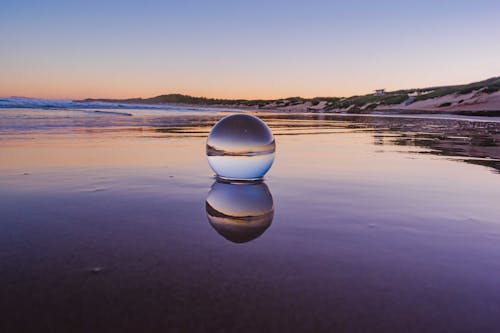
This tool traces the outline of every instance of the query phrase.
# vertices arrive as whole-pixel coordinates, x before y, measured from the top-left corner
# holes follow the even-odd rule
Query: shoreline
[[[424,115],[459,116],[485,118],[500,118],[500,110],[429,110],[407,109],[399,109],[395,108],[370,110],[332,110],[326,111],[319,109],[310,109],[297,108],[293,110],[280,108],[267,108],[269,107],[260,108],[245,106],[223,105],[195,104],[174,103],[156,104],[154,105],[158,105],[210,109],[239,110],[248,112],[263,113],[303,114],[345,115],[374,116],[380,115],[385,116],[413,116]]]

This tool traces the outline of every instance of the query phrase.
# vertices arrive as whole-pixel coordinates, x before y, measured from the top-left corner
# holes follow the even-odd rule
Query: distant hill
[[[474,111],[493,110],[500,111],[500,77],[494,77],[486,80],[460,85],[444,86],[409,89],[347,97],[317,97],[313,98],[291,97],[271,100],[257,99],[253,100],[239,99],[219,99],[176,94],[169,94],[148,98],[112,99],[85,99],[77,102],[101,102],[147,104],[182,104],[212,106],[222,106],[246,108],[271,109],[301,112],[305,111],[314,112],[341,112],[366,113],[377,110],[437,110],[441,111],[450,110],[470,110]]]
[[[195,97],[187,95],[179,94],[168,94],[164,95],[160,95],[155,97],[147,98],[140,98],[118,99],[87,99],[77,101],[79,102],[110,102],[115,103],[154,104],[184,104],[207,105],[212,105],[221,104],[225,105],[238,104],[248,102],[248,100],[224,99],[219,99],[200,97]]]

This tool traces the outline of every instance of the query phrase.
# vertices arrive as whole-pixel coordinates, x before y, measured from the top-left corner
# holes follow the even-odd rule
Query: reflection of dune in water
[[[242,223],[246,223],[250,221],[256,221],[260,219],[264,216],[266,216],[273,213],[273,208],[266,211],[250,212],[243,212],[237,215],[232,215],[224,214],[223,212],[219,211],[211,206],[207,201],[206,204],[206,210],[209,215],[215,218],[224,218],[231,219],[234,223],[238,224]]]
[[[223,214],[214,209],[207,203],[206,206],[208,219],[210,223],[219,234],[228,240],[237,243],[243,243],[248,242],[262,235],[271,224],[274,215],[274,211],[270,211],[261,215],[251,215],[239,217],[236,217]]]

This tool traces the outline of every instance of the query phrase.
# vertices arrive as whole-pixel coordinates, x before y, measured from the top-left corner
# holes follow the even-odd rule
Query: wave
[[[93,101],[91,102],[81,102],[69,100],[58,100],[18,97],[10,97],[8,98],[0,98],[0,108],[25,108],[48,109],[131,109],[162,110],[211,111],[241,111],[236,109],[232,110],[218,108],[182,106],[161,104],[134,104],[124,103],[102,102]]]
[[[101,114],[112,115],[129,116],[133,116],[133,114],[124,112],[108,111],[95,110],[93,111],[88,111],[86,112],[91,112]]]

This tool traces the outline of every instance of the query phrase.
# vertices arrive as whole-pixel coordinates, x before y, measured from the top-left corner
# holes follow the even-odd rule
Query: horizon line
[[[5,96],[0,96],[0,98],[19,98],[34,99],[57,100],[68,100],[72,101],[85,100],[116,100],[139,99],[148,99],[168,95],[182,95],[197,98],[201,98],[221,100],[245,100],[249,101],[254,100],[276,100],[292,98],[314,99],[315,98],[347,98],[357,96],[364,96],[381,89],[385,90],[385,88],[380,87],[371,90],[370,92],[362,94],[353,94],[348,96],[322,95],[317,95],[310,97],[298,95],[292,95],[285,97],[277,97],[271,98],[267,97],[255,98],[222,97],[208,97],[208,95],[198,94],[193,94],[182,92],[161,93],[157,95],[150,94],[148,98],[143,96],[137,97],[104,97],[98,98],[94,97],[70,98],[59,97],[55,98],[31,96],[21,96],[17,95]],[[437,85],[433,85],[425,87],[415,88],[417,87],[407,88],[400,88],[386,91],[389,92],[393,92],[403,90],[418,90],[435,89],[444,87],[466,85],[479,82],[486,81],[491,79],[500,78],[500,75],[496,75],[487,78],[465,83]]]

